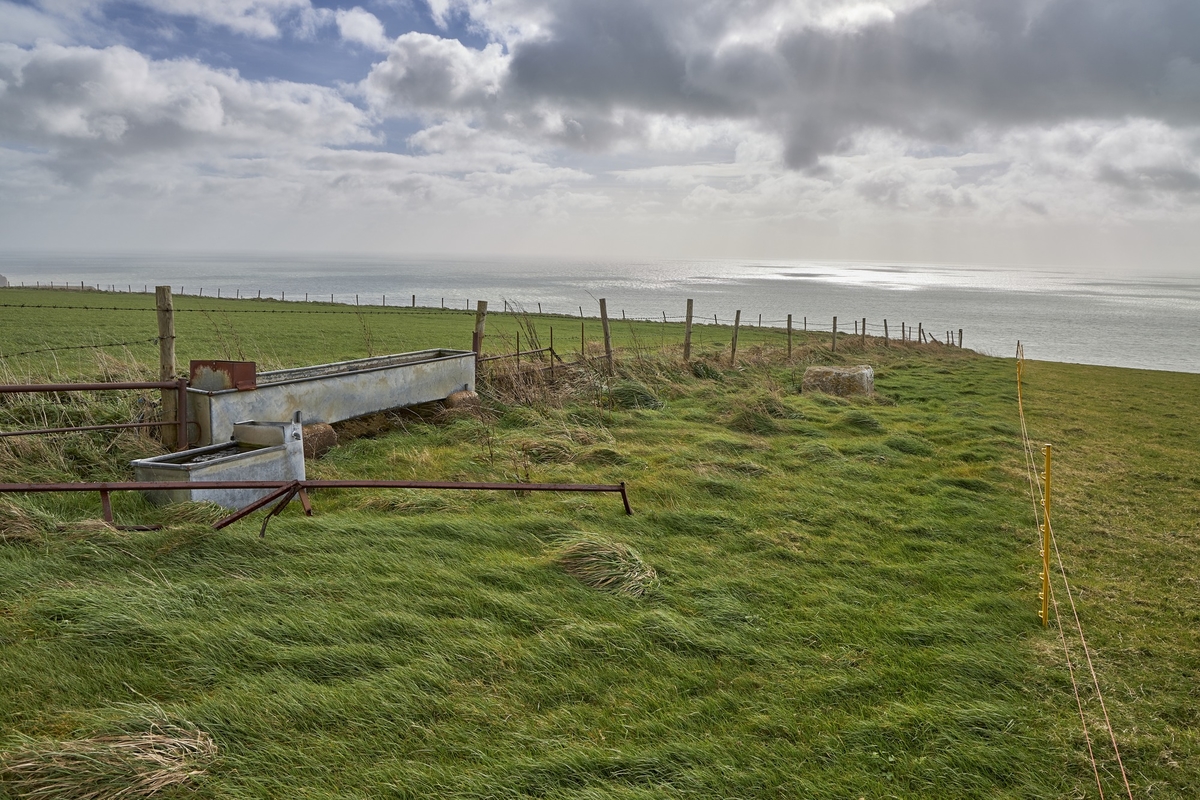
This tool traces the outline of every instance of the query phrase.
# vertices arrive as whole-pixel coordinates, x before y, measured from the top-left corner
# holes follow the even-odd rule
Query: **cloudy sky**
[[[236,249],[671,257],[724,256],[1073,265],[1200,271],[1200,1],[1187,0],[360,0],[361,5],[304,0],[0,0],[0,249]]]

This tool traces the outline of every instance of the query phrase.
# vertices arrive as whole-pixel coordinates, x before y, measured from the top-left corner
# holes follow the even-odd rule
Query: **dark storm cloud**
[[[919,138],[950,141],[981,123],[1002,126],[1025,124],[1052,125],[1076,119],[1113,119],[1140,115],[1179,125],[1200,122],[1200,85],[1187,86],[1187,69],[1200,63],[1200,3],[1167,0],[1134,4],[1088,0],[1063,0],[1042,4],[959,0],[935,3],[846,36],[809,30],[792,37],[779,47],[796,87],[789,141],[793,164],[803,164],[833,146],[842,137],[865,125],[889,126]]]
[[[623,1],[612,3],[556,3],[545,37],[515,46],[506,89],[514,95],[553,101],[577,115],[602,115],[621,108],[706,118],[718,116],[751,120],[784,136],[786,161],[793,167],[810,166],[864,128],[882,127],[934,142],[952,142],[979,126],[1054,125],[1079,119],[1153,118],[1177,127],[1200,123],[1200,1],[1178,0],[940,0],[855,28],[808,26],[773,39],[764,36],[747,44],[721,42],[722,26],[707,18],[703,27],[689,23],[689,8],[668,2]],[[737,20],[738,7],[730,6],[725,27]]]
[[[582,2],[562,5],[550,38],[527,43],[515,51],[511,64],[512,85],[534,96],[603,107],[618,105],[665,113],[729,113],[740,105],[731,97],[693,82],[688,70],[689,55],[676,40],[661,13],[666,4],[656,6],[637,0],[620,0],[604,3]]]

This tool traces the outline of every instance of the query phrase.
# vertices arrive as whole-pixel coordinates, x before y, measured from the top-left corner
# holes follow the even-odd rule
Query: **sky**
[[[0,0],[0,250],[88,251],[240,250],[616,257],[748,257],[1049,266],[1200,275],[1200,1],[1180,0],[362,0],[360,5],[312,0]]]

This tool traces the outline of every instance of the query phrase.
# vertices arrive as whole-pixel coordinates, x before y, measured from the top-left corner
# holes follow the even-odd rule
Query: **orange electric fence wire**
[[[1023,346],[1018,341],[1016,354],[1018,409],[1034,516],[1040,531],[1044,523],[1048,541],[1052,544],[1074,619],[1075,625],[1091,676],[1093,687],[1102,710],[1105,724],[1120,772],[1126,795],[1131,800],[1133,796],[1110,719],[1090,653],[1059,549],[1048,516],[1044,520],[1039,511],[1039,496],[1044,499],[1046,490],[1036,469],[1036,458],[1028,432],[1023,405],[1022,381],[1024,369],[1024,360]],[[1090,759],[1100,798],[1105,796],[1089,733],[1073,665],[1052,584],[1047,583],[1049,598],[1053,605],[1056,624],[1063,647]]]

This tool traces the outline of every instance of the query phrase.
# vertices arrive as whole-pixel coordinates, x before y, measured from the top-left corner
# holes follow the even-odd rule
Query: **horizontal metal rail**
[[[548,352],[555,356],[553,349],[549,347],[539,348],[539,349],[516,352],[492,356],[480,357],[476,359],[477,363],[482,363],[501,359],[516,358],[527,355],[535,355]]]
[[[139,428],[175,426],[179,423],[173,421],[160,421],[156,422],[126,423],[120,423],[86,426],[79,426],[25,430],[8,432],[0,432],[0,438],[57,433]]]
[[[171,381],[78,383],[64,384],[0,384],[0,394],[138,390],[149,389],[174,390],[176,394],[177,420],[170,421],[63,427],[5,432],[0,432],[0,438],[18,436],[133,428],[173,426],[177,428],[176,451],[182,451],[189,447],[186,416],[187,402],[187,381],[183,378]]]
[[[312,515],[306,491],[312,489],[384,489],[571,492],[620,494],[626,514],[632,514],[625,483],[613,484],[587,484],[386,480],[310,480],[306,481],[154,481],[43,483],[0,483],[0,493],[99,492],[104,518],[107,522],[113,522],[109,493],[120,491],[158,491],[224,489],[258,489],[271,490],[267,495],[215,523],[213,529],[220,529],[277,500],[277,505],[264,520],[261,535],[265,534],[266,527],[271,517],[275,516],[295,497],[299,496],[306,514]],[[134,527],[137,531],[146,528]]]
[[[109,382],[87,383],[47,384],[8,384],[0,385],[0,394],[9,393],[35,393],[118,390],[157,389],[173,389],[177,387],[177,381],[139,382]]]

